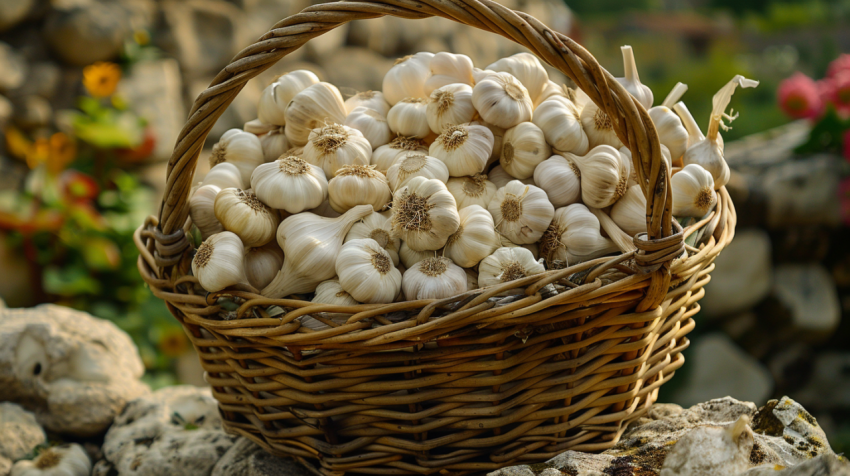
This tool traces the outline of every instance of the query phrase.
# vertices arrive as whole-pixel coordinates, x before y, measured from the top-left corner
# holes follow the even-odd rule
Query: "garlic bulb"
[[[533,104],[526,87],[513,76],[507,73],[494,73],[486,76],[474,86],[472,99],[473,104],[483,120],[496,126],[508,129],[522,122],[526,122],[532,120]]]
[[[430,99],[426,108],[426,116],[430,129],[437,134],[442,134],[446,128],[452,125],[469,123],[474,117],[476,112],[472,104],[472,87],[466,84],[449,84],[433,91],[430,95]]]
[[[558,208],[581,201],[581,174],[575,162],[570,158],[571,154],[566,157],[555,155],[540,163],[534,170],[534,183],[545,191],[551,203]]]
[[[596,208],[604,208],[610,206],[626,193],[631,170],[631,163],[612,147],[607,145],[602,145],[594,148],[585,156],[569,155],[579,168],[581,180],[582,200],[586,205]]]
[[[488,206],[488,210],[493,217],[496,226],[499,233],[511,241],[518,244],[525,244],[537,241],[547,229],[554,215],[554,208],[544,191],[533,185],[526,185],[515,179],[498,190],[493,200]]]
[[[519,80],[526,89],[531,100],[534,101],[543,93],[549,81],[548,74],[536,56],[529,53],[519,53],[512,56],[501,59],[487,66],[486,70],[509,73],[514,77]]]
[[[382,173],[386,174],[388,170],[396,161],[401,156],[406,154],[406,152],[417,152],[421,154],[428,154],[428,145],[422,140],[410,137],[398,136],[387,144],[381,146],[374,150],[371,160],[371,164],[376,166],[376,170]]]
[[[419,251],[439,249],[445,245],[447,240],[459,227],[459,217],[455,200],[442,181],[423,177],[414,177],[405,185],[397,190],[394,195],[392,211],[393,229],[394,235],[399,237],[406,242],[411,249]]]
[[[616,78],[618,82],[622,84],[629,93],[637,99],[639,103],[647,109],[651,108],[654,99],[653,94],[649,87],[643,85],[640,81],[635,60],[633,51],[631,46],[627,45],[621,47],[624,65],[625,77],[621,78]]]
[[[671,158],[674,160],[681,158],[687,148],[689,135],[678,115],[671,110],[675,104],[687,90],[687,86],[682,83],[677,84],[660,106],[653,107],[648,112],[655,126],[658,133],[660,143],[668,148],[671,154]]]
[[[300,158],[292,156],[284,156],[276,161],[258,166],[252,174],[251,183],[252,189],[259,200],[272,208],[285,211],[293,214],[317,207],[328,197],[328,182],[322,169]]]
[[[483,171],[491,154],[494,140],[492,133],[487,127],[468,124],[449,125],[444,131],[431,145],[429,151],[430,155],[441,160],[446,164],[450,176],[457,177],[473,175]]]
[[[579,110],[572,101],[564,97],[556,96],[542,102],[534,111],[533,123],[541,129],[547,142],[560,151],[574,153],[580,155],[586,154],[589,149],[589,140],[583,128]]]
[[[533,176],[535,167],[553,154],[550,147],[547,143],[542,130],[532,122],[524,122],[506,131],[503,140],[500,164],[510,175],[520,179],[527,179]]]
[[[263,153],[265,163],[271,162],[278,159],[290,149],[291,145],[285,134],[283,127],[279,127],[259,137]]]
[[[500,236],[500,247],[517,248],[523,248],[531,252],[535,260],[539,260],[539,247],[538,243],[521,244],[516,244],[505,238]]]
[[[373,110],[379,113],[384,118],[389,112],[390,106],[385,99],[383,93],[379,91],[372,91],[370,90],[357,93],[357,94],[345,100],[345,105],[347,113],[349,114],[359,107],[365,107]]]
[[[220,190],[216,196],[214,204],[214,214],[225,230],[235,233],[242,241],[246,247],[262,246],[272,240],[279,221],[279,215],[259,200],[252,190],[244,190],[232,188]]]
[[[229,286],[248,282],[244,269],[244,245],[237,235],[228,231],[224,231],[211,236],[202,243],[197,250],[191,264],[192,272],[204,289],[209,292],[217,292]]]
[[[521,180],[514,177],[504,170],[504,169],[501,165],[497,165],[488,172],[488,178],[498,189],[503,187],[513,180],[519,180],[524,184],[529,185],[536,185],[532,178]]]
[[[190,214],[192,221],[201,233],[202,240],[205,240],[212,235],[225,230],[214,214],[214,204],[216,195],[222,190],[218,186],[210,184],[211,185],[204,185],[195,190],[189,201]]]
[[[413,250],[408,246],[406,242],[402,241],[399,250],[399,256],[402,266],[409,268],[413,267],[417,263],[427,258],[432,258],[442,254],[442,250],[429,250],[419,251]]]
[[[9,472],[9,466],[5,466],[5,473],[9,476],[90,476],[92,469],[92,464],[84,448],[78,444],[72,443],[47,448],[43,450],[33,460],[23,459],[19,460],[11,466],[11,472]],[[9,431],[16,431],[13,426]]]
[[[500,245],[499,237],[495,231],[495,226],[492,217],[488,211],[479,205],[471,205],[459,210],[460,224],[456,232],[451,235],[447,241],[442,254],[460,266],[465,268],[474,266],[484,258],[493,253]]]
[[[610,211],[610,217],[617,225],[622,230],[627,234],[632,237],[639,233],[647,231],[646,213],[647,203],[643,191],[639,185],[632,185],[628,189],[624,196],[619,199],[613,206]]]
[[[672,176],[671,182],[673,203],[672,211],[674,216],[681,217],[691,217],[700,218],[704,216],[715,207],[717,200],[714,181],[712,175],[698,164],[689,164]]]
[[[492,254],[481,261],[479,265],[478,284],[481,288],[507,282],[542,273],[546,270],[544,266],[535,260],[531,252],[524,248],[519,247],[513,248],[503,247],[498,249]]]
[[[485,209],[492,200],[498,188],[496,185],[487,179],[487,175],[481,174],[477,174],[473,176],[450,178],[447,183],[447,188],[454,197],[458,205],[459,210],[472,205],[478,205]]]
[[[388,124],[391,130],[400,135],[413,137],[422,139],[431,134],[431,129],[428,123],[427,112],[428,99],[409,97],[398,101],[390,110],[387,117]]]
[[[213,166],[204,178],[202,185],[215,185],[221,189],[228,188],[248,188],[250,185],[250,175],[248,181],[243,182],[241,173],[237,167],[231,163],[224,162]]]
[[[758,81],[746,79],[742,75],[737,75],[713,97],[713,107],[706,138],[689,147],[682,158],[685,165],[694,164],[700,165],[712,175],[715,189],[721,188],[729,181],[730,171],[723,156],[724,144],[718,140],[719,129],[727,130],[730,128],[722,121],[726,119],[730,122],[739,117],[728,115],[725,111],[737,87],[748,88],[758,87]]]
[[[534,109],[535,107],[534,115],[537,115],[537,108],[544,102],[550,99],[560,98],[565,99],[569,99],[566,93],[565,86],[561,85],[549,80],[544,88],[542,93],[533,101]],[[581,109],[577,107],[576,110]]]
[[[418,152],[405,152],[387,171],[386,175],[392,190],[396,191],[403,187],[415,177],[423,177],[429,179],[435,179],[445,183],[449,180],[449,170],[443,162],[437,159]]]
[[[505,133],[505,129],[486,122],[480,119],[469,123],[472,125],[479,125],[488,128],[493,135],[494,139],[493,149],[487,163],[489,165],[497,161],[501,155],[502,143],[503,137]]]
[[[338,170],[344,165],[368,165],[371,159],[372,147],[359,130],[338,124],[333,124],[310,131],[308,142],[304,147],[302,156],[306,161],[321,168],[328,179],[333,178]]]
[[[283,265],[284,257],[283,252],[276,242],[272,241],[260,247],[249,248],[245,250],[244,263],[244,268],[248,283],[257,289],[261,289],[270,284]]]
[[[607,145],[615,148],[621,148],[623,144],[618,137],[613,127],[613,121],[606,112],[601,109],[593,102],[588,102],[581,111],[580,117],[583,128],[588,138],[589,146],[593,148],[603,145]]]
[[[341,287],[357,301],[365,303],[390,303],[395,299],[401,289],[402,281],[402,275],[393,265],[391,258],[385,249],[372,239],[356,239],[348,242],[343,245],[335,262],[335,267]]]
[[[342,96],[337,88],[331,84],[323,82],[319,82],[308,87],[294,96],[287,106],[285,112],[286,122],[285,133],[291,144],[295,146],[305,146],[308,141],[313,130],[327,124],[342,124],[347,114]]]
[[[550,263],[558,261],[571,265],[619,251],[619,249],[613,241],[602,236],[600,229],[600,223],[596,216],[583,204],[578,203],[557,209],[551,225],[542,238],[540,246],[540,255]]]
[[[315,290],[315,294],[311,302],[341,306],[354,306],[360,304],[348,293],[344,290],[337,279],[330,279],[319,283]],[[321,321],[310,316],[302,316],[300,319],[302,325],[315,330],[327,329],[328,325]],[[324,313],[317,313],[324,318],[329,319],[339,324],[344,324],[351,315],[344,313]]]
[[[619,148],[619,152],[623,161],[627,164],[630,169],[630,181],[635,184],[639,184],[639,181],[637,171],[633,166],[633,157],[630,150],[626,146]],[[672,159],[670,151],[663,143],[660,146],[661,155],[667,166],[668,171],[672,171]]]
[[[424,85],[424,92],[429,95],[435,90],[450,84],[465,84],[471,86],[475,83],[473,76],[473,62],[468,56],[460,54],[454,54],[445,52],[441,52],[434,55],[429,64],[431,75],[426,81]]]
[[[425,83],[430,75],[430,62],[435,55],[427,52],[421,52],[397,60],[392,68],[388,71],[383,80],[382,90],[386,100],[391,106],[406,98],[425,98],[429,95],[425,92]]]
[[[250,177],[253,169],[265,161],[261,143],[256,135],[237,129],[230,129],[223,134],[218,143],[214,145],[209,160],[210,166],[214,167],[225,162],[233,164],[239,170],[243,185],[250,183]]]
[[[372,206],[375,211],[381,211],[390,201],[392,196],[389,184],[386,177],[381,173],[376,171],[372,165],[344,165],[330,181],[328,185],[328,190],[330,205],[335,210],[342,213],[358,205],[367,204]]]
[[[345,126],[358,130],[370,144],[373,150],[390,142],[393,136],[386,118],[377,111],[361,105],[350,112],[345,121]]]
[[[280,126],[273,124],[268,124],[264,123],[258,119],[254,119],[243,124],[243,130],[245,131],[259,136],[266,133],[276,129],[280,129]]]
[[[392,236],[392,227],[391,212],[374,212],[353,225],[345,237],[344,242],[350,241],[354,239],[362,239],[369,238],[374,240],[386,250],[392,259],[394,265],[398,266],[400,260],[399,251],[401,244],[400,239]]]
[[[404,272],[402,285],[405,296],[408,300],[435,299],[443,299],[452,297],[467,291],[467,276],[464,270],[447,257],[431,257],[418,262]]]
[[[271,283],[262,290],[261,295],[270,298],[281,298],[294,294],[314,291],[318,283],[330,279],[336,274],[335,263],[343,243],[344,237],[355,223],[373,212],[372,207],[368,205],[361,205],[353,208],[337,218],[326,218],[310,213],[299,213],[283,220],[277,230],[277,241],[285,256],[283,266]]]
[[[313,72],[306,70],[298,70],[290,72],[279,77],[262,91],[258,105],[258,118],[262,123],[286,126],[285,110],[293,97],[308,87],[321,81]]]

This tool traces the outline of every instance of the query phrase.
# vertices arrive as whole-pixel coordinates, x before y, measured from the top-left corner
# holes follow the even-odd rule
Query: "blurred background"
[[[633,45],[642,81],[653,89],[658,104],[678,81],[690,86],[684,100],[705,131],[714,93],[737,73],[761,81],[759,88],[738,93],[731,104],[742,116],[725,135],[727,160],[734,172],[729,186],[740,217],[735,241],[718,259],[686,356],[689,362],[663,390],[660,400],[688,405],[726,395],[759,403],[787,394],[811,411],[830,435],[836,453],[850,450],[850,210],[850,120],[850,55],[850,4],[850,0],[552,0],[505,0],[500,3],[529,13],[579,41],[615,76],[623,75],[619,45]],[[305,0],[0,0],[0,296],[10,308],[54,301],[115,322],[135,339],[148,369],[146,379],[154,388],[181,382],[203,385],[201,371],[187,339],[162,302],[152,297],[138,275],[132,233],[149,214],[156,214],[165,181],[165,163],[193,100],[236,52],[260,36],[275,22],[312,3]],[[348,94],[381,87],[381,79],[397,57],[416,51],[449,51],[469,55],[478,67],[523,50],[508,40],[439,19],[412,21],[385,18],[352,23],[314,40],[248,84],[211,132],[208,147],[225,131],[255,118],[259,93],[276,76],[292,69],[310,69]],[[550,78],[562,84],[568,80],[553,70]],[[198,176],[209,166],[201,157]]]

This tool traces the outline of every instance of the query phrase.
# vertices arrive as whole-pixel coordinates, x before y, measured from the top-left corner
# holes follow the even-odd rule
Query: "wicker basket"
[[[320,474],[463,474],[481,472],[524,462],[541,462],[566,450],[599,451],[615,445],[627,424],[647,411],[659,389],[683,363],[683,349],[716,256],[733,238],[736,215],[727,191],[721,188],[715,212],[683,229],[671,217],[670,173],[661,157],[657,134],[646,111],[579,45],[531,17],[488,0],[367,0],[316,5],[275,25],[271,31],[235,57],[196,100],[169,163],[166,192],[158,218],[151,217],[136,233],[141,275],[182,324],[198,352],[222,414],[226,431],[248,437],[273,454],[297,458]],[[194,246],[189,239],[188,198],[198,155],[213,124],[246,83],[305,42],[351,20],[376,18],[385,15],[414,19],[439,16],[511,38],[569,76],[614,120],[617,135],[632,151],[634,165],[647,197],[647,233],[634,237],[635,250],[614,258],[602,258],[441,300],[347,307],[314,304],[294,299],[269,299],[239,288],[204,294],[189,271]],[[296,317],[324,311],[351,314],[346,324],[317,332],[301,327]]]

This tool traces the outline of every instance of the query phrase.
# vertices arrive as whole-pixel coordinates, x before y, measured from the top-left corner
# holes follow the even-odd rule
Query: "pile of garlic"
[[[203,288],[212,293],[234,285],[247,286],[272,299],[292,296],[334,306],[446,298],[480,287],[497,284],[630,249],[632,236],[646,230],[646,203],[628,150],[614,132],[612,120],[583,93],[552,82],[537,57],[523,52],[478,69],[466,55],[425,52],[399,59],[383,79],[383,92],[365,91],[345,99],[337,88],[308,71],[293,71],[278,78],[261,94],[257,119],[224,134],[212,150],[210,173],[192,192],[189,212],[203,239],[192,261],[192,271]],[[617,79],[648,111],[658,131],[665,160],[671,172],[675,217],[704,217],[717,205],[717,190],[730,179],[719,131],[733,118],[724,112],[736,87],[754,87],[759,83],[737,76],[715,95],[707,134],[703,135],[680,98],[688,88],[680,82],[659,106],[653,106],[653,92],[640,82],[631,46],[622,47],[626,77]],[[348,315],[322,314],[303,318],[302,323],[317,330]]]

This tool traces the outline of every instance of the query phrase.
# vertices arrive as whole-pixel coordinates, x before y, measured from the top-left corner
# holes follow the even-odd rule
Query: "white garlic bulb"
[[[486,70],[509,73],[521,82],[528,92],[530,98],[533,102],[542,95],[549,81],[548,74],[536,56],[524,52],[505,58],[503,58],[487,66]]]
[[[443,256],[427,258],[418,262],[404,272],[402,285],[406,300],[443,299],[452,297],[467,291],[467,276],[464,270],[449,259]]]
[[[619,148],[619,152],[623,161],[630,167],[630,183],[639,184],[638,174],[636,169],[634,168],[633,157],[631,151],[626,146]],[[661,155],[667,166],[668,171],[672,171],[672,157],[669,149],[662,143],[660,146]]]
[[[413,250],[402,240],[399,249],[399,256],[401,265],[407,268],[411,268],[417,263],[427,258],[431,258],[442,255],[442,249],[436,250],[429,250],[419,251]]]
[[[257,167],[252,174],[251,183],[252,189],[260,201],[273,208],[294,214],[317,207],[328,197],[328,182],[322,169],[300,158],[292,156],[284,156],[274,162],[263,164]]]
[[[471,86],[476,83],[473,76],[473,61],[466,55],[443,52],[438,52],[431,60],[429,64],[431,75],[426,81],[424,85],[425,93],[429,95],[435,90],[450,84],[462,83]]]
[[[714,181],[712,175],[698,164],[689,164],[672,176],[671,182],[673,203],[672,211],[674,216],[681,217],[691,217],[700,218],[704,216],[714,208],[717,202],[717,198]]]
[[[500,236],[500,247],[517,248],[523,248],[531,252],[535,260],[539,260],[539,247],[538,243],[521,244],[516,244],[502,236]]]
[[[344,290],[337,279],[332,279],[319,283],[316,288],[314,296],[311,302],[316,303],[327,304],[339,306],[354,306],[360,304],[348,293]],[[302,325],[315,330],[321,330],[329,328],[327,324],[311,316],[302,316],[300,319]],[[344,324],[351,315],[344,313],[330,313],[325,312],[317,314],[322,317],[333,321],[339,324]]]
[[[390,303],[395,299],[401,289],[402,281],[402,275],[393,265],[391,258],[385,249],[372,239],[356,239],[348,242],[343,245],[335,262],[335,267],[341,287],[359,302],[368,303]]]
[[[570,204],[579,202],[581,198],[581,173],[573,160],[567,156],[554,155],[537,166],[534,171],[534,183],[545,191],[551,203],[557,208],[563,207]]]
[[[354,239],[362,239],[369,238],[374,240],[388,252],[395,266],[400,263],[399,251],[401,243],[399,238],[393,237],[392,228],[391,211],[385,212],[374,212],[353,225],[345,237],[344,242],[350,241]]]
[[[624,146],[614,130],[612,118],[606,112],[601,109],[593,102],[588,102],[581,111],[580,117],[583,128],[588,138],[589,146],[593,148],[603,145],[613,146],[616,149]]]
[[[500,165],[511,175],[520,179],[527,179],[533,176],[535,167],[553,154],[550,147],[547,143],[542,130],[532,122],[524,122],[506,131],[503,139]]]
[[[254,119],[243,124],[243,130],[245,131],[259,136],[266,133],[276,129],[280,129],[280,126],[273,124],[268,124],[264,123],[258,119]]]
[[[365,107],[373,110],[379,113],[384,118],[389,112],[390,106],[385,99],[383,93],[379,91],[373,91],[369,90],[360,92],[344,101],[347,113],[349,114],[359,107]]]
[[[479,265],[478,284],[480,288],[504,283],[542,273],[546,270],[543,265],[537,261],[529,250],[519,247],[503,247],[498,249],[492,254],[481,261]]]
[[[643,191],[639,185],[632,185],[628,189],[624,196],[619,199],[611,208],[610,213],[610,217],[618,227],[631,237],[647,231],[646,213],[647,209],[647,203]]]
[[[426,108],[426,116],[430,129],[437,134],[442,134],[446,128],[452,125],[469,123],[474,117],[476,112],[472,104],[472,87],[466,84],[449,84],[433,91],[430,95]]]
[[[498,189],[495,184],[487,179],[487,175],[481,174],[463,177],[451,178],[447,181],[447,188],[454,197],[458,205],[459,210],[472,205],[478,205],[485,209],[492,200]]]
[[[296,70],[283,75],[278,78],[263,90],[258,105],[258,120],[264,123],[282,126],[286,125],[285,111],[289,103],[295,95],[312,85],[320,82],[319,78],[312,72],[307,70]]]
[[[387,119],[383,116],[379,112],[361,105],[350,112],[345,121],[345,126],[358,130],[370,144],[373,150],[390,142],[394,135],[390,129]]]
[[[338,212],[342,213],[358,205],[367,204],[372,206],[375,211],[381,211],[390,201],[392,196],[389,184],[386,177],[381,173],[376,171],[372,165],[344,165],[329,182],[328,187],[329,201],[332,208]]]
[[[422,139],[431,134],[431,129],[428,123],[427,112],[427,108],[428,102],[427,98],[409,97],[396,102],[390,110],[387,117],[387,121],[389,126],[392,131],[400,135],[418,138]]]
[[[403,187],[415,177],[423,177],[429,179],[435,179],[445,183],[449,180],[449,170],[443,162],[437,159],[418,152],[404,152],[387,171],[386,175],[392,190],[395,191]]]
[[[640,104],[647,109],[651,108],[654,100],[653,94],[650,88],[641,83],[639,77],[632,47],[627,45],[621,47],[624,65],[625,77],[621,78],[616,78],[619,83],[623,85],[628,92],[637,99]]]
[[[290,149],[291,145],[284,132],[284,127],[278,127],[259,137],[263,152],[264,160],[267,163],[278,159]]]
[[[255,167],[265,162],[261,143],[256,135],[237,129],[230,129],[223,134],[218,143],[214,144],[209,160],[210,166],[214,167],[224,162],[231,163],[239,170],[243,186],[247,186],[250,182],[250,177]]]
[[[303,146],[307,143],[313,130],[328,124],[342,124],[347,114],[342,96],[337,88],[331,84],[324,82],[319,82],[308,87],[294,96],[287,106],[285,112],[286,122],[285,133],[291,144],[298,147]]]
[[[225,230],[235,233],[241,240],[246,247],[255,247],[264,245],[274,238],[274,234],[279,222],[279,215],[257,198],[253,191],[231,188],[220,190],[216,196],[214,204],[214,214]]]
[[[228,231],[224,231],[211,236],[202,243],[197,250],[191,265],[193,274],[198,280],[201,286],[208,292],[217,292],[229,286],[248,282],[244,269],[244,245],[237,235]]]
[[[189,201],[190,214],[192,221],[201,233],[202,240],[205,240],[212,235],[225,230],[214,214],[214,204],[216,195],[222,190],[216,185],[209,184],[197,188],[192,195]]]
[[[496,185],[497,189],[504,187],[508,183],[514,180],[518,180],[527,185],[536,185],[532,178],[526,179],[519,179],[510,175],[501,165],[497,165],[488,172],[488,179]]]
[[[496,233],[493,218],[487,210],[478,205],[471,205],[459,210],[460,224],[456,232],[451,235],[447,241],[442,254],[460,266],[466,268],[474,266],[484,258],[488,256],[501,246],[498,234]]]
[[[519,244],[525,244],[537,241],[547,229],[554,215],[554,208],[544,191],[533,185],[526,185],[515,179],[498,190],[493,200],[488,206],[488,210],[493,217],[497,229],[501,235],[513,242]]]
[[[400,156],[404,155],[408,152],[416,152],[427,155],[428,153],[428,145],[420,139],[410,137],[398,136],[387,144],[379,147],[372,152],[371,164],[376,166],[376,170],[382,173],[386,174],[388,170],[396,161]]]
[[[302,158],[308,162],[321,168],[328,179],[332,179],[343,165],[368,165],[371,159],[372,147],[359,130],[338,124],[333,124],[310,131],[308,143],[304,146]]]
[[[278,244],[284,252],[285,257],[283,267],[271,283],[262,290],[261,294],[266,297],[276,299],[294,294],[314,291],[318,283],[330,279],[336,274],[335,267],[336,258],[343,244],[344,238],[354,223],[374,212],[370,205],[361,205],[353,208],[337,218],[326,218],[306,212],[290,216],[281,222],[276,235]]]
[[[392,68],[388,71],[383,79],[382,89],[386,100],[391,106],[406,98],[426,98],[425,83],[430,75],[430,63],[435,55],[427,52],[421,52],[414,55],[410,55],[397,60]]]
[[[459,218],[456,201],[442,181],[423,177],[414,177],[405,185],[397,190],[394,195],[392,211],[393,229],[394,235],[399,237],[406,242],[411,249],[419,251],[439,249],[445,245],[447,240],[459,227]]]
[[[582,124],[579,110],[574,103],[565,97],[555,96],[541,103],[534,111],[533,123],[541,129],[547,142],[560,151],[574,153],[580,155],[586,154],[589,149],[589,140]]]
[[[261,289],[270,284],[283,265],[284,257],[283,251],[279,247],[276,242],[272,241],[265,245],[246,249],[244,259],[244,268],[247,280],[254,288]]]
[[[682,83],[677,84],[660,106],[653,107],[648,112],[655,126],[658,133],[660,143],[668,148],[671,154],[671,158],[674,160],[681,158],[687,148],[689,135],[680,118],[672,109],[676,103],[687,90],[687,86]]]
[[[581,179],[582,201],[588,206],[596,208],[604,208],[613,204],[626,193],[631,170],[631,165],[630,161],[622,157],[619,151],[608,145],[602,145],[594,148],[585,156],[569,155],[579,168]]]
[[[542,93],[533,101],[534,109],[535,107],[534,115],[536,116],[538,107],[547,100],[556,98],[569,99],[566,92],[565,86],[561,85],[549,80],[544,88]]]
[[[248,182],[243,182],[241,173],[237,167],[231,163],[223,162],[212,167],[203,180],[202,185],[215,185],[221,189],[228,188],[248,188],[250,185],[250,176]]]
[[[432,144],[429,149],[429,154],[445,163],[448,169],[450,176],[457,177],[473,175],[483,171],[491,155],[494,139],[491,131],[486,127],[478,125],[464,124],[449,125]]]
[[[493,135],[494,139],[493,150],[488,160],[487,165],[494,163],[499,160],[501,153],[503,137],[506,131],[505,129],[486,122],[480,119],[471,122],[470,125],[479,125],[488,128]]]
[[[584,204],[576,203],[557,210],[551,225],[541,240],[540,249],[541,256],[548,262],[558,261],[571,265],[619,251],[617,245],[611,240],[602,236],[598,219]]]
[[[474,106],[484,121],[505,129],[513,127],[522,122],[526,122],[532,120],[533,103],[525,86],[513,76],[507,73],[496,73],[487,75],[474,86],[472,100]]]

